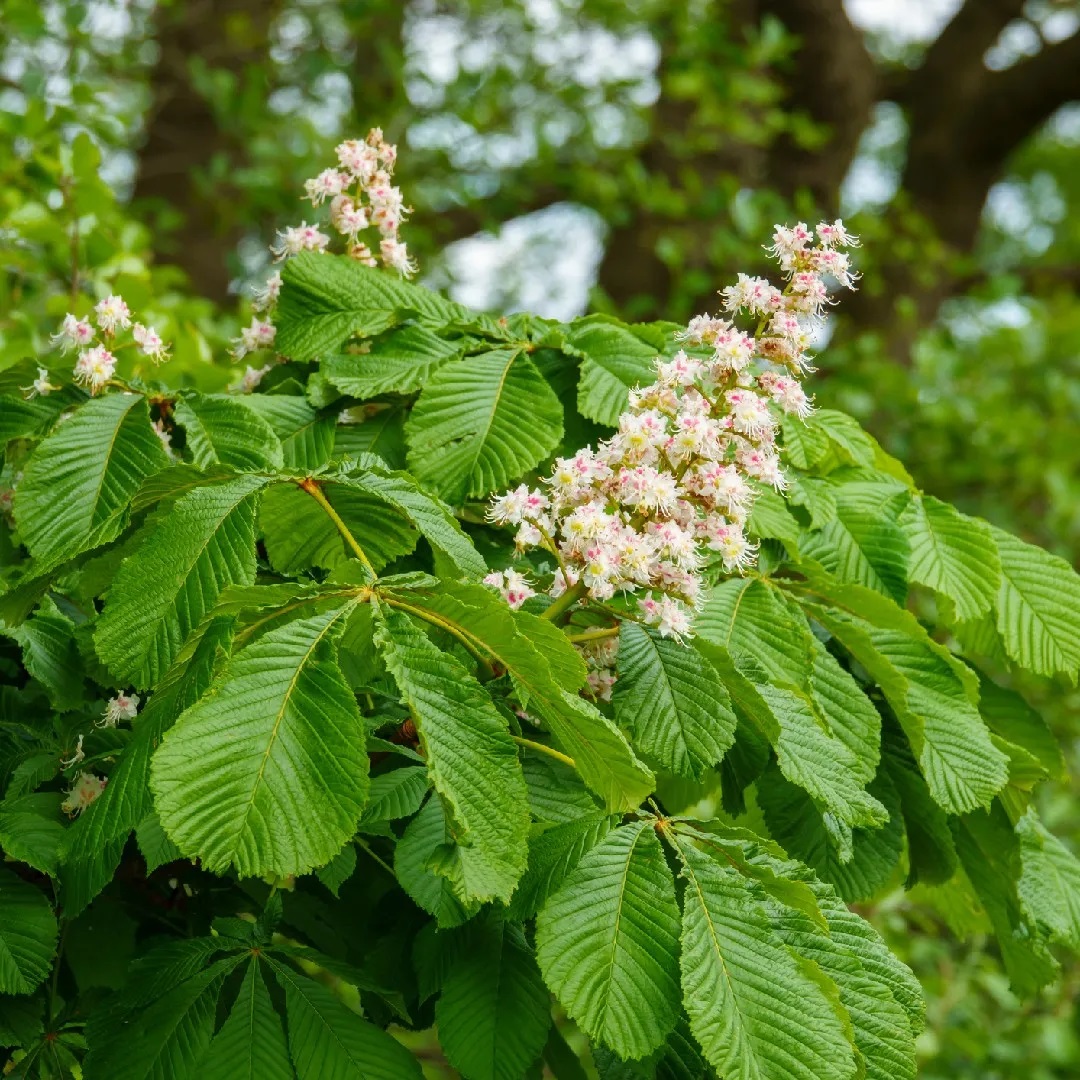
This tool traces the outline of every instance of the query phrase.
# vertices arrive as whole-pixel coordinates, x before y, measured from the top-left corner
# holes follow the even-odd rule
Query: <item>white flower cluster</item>
[[[103,778],[82,770],[77,776],[65,799],[61,804],[61,810],[70,816],[78,816],[84,811],[101,795],[107,784],[107,778]]]
[[[169,348],[154,328],[132,321],[130,309],[121,296],[112,293],[94,307],[93,318],[81,319],[70,313],[66,315],[60,329],[51,339],[52,344],[66,353],[73,348],[79,350],[74,368],[74,380],[96,394],[113,378],[117,362],[116,353],[124,348],[135,347],[157,364],[167,360]],[[47,394],[57,388],[49,383],[47,370],[39,367],[37,379],[24,392],[30,397]],[[121,331],[130,331],[130,340],[117,344]],[[103,341],[97,342],[98,333]]]
[[[557,462],[542,490],[522,486],[493,500],[487,516],[497,524],[516,525],[518,548],[547,548],[560,564],[548,594],[558,598],[568,587],[597,601],[608,601],[616,592],[637,593],[640,619],[666,636],[686,635],[702,593],[701,569],[710,561],[719,561],[726,573],[741,572],[753,563],[757,552],[744,531],[754,497],[753,480],[782,490],[785,484],[776,443],[777,411],[805,418],[812,408],[798,380],[809,367],[810,322],[820,319],[828,299],[826,275],[851,288],[855,277],[841,248],[857,243],[839,221],[819,224],[816,235],[801,222],[793,228],[776,227],[772,251],[787,282],[781,291],[765,279],[743,276],[720,293],[727,316],[697,315],[679,337],[688,348],[656,362],[656,382],[633,390],[614,437]],[[522,576],[505,574],[495,584],[512,603],[532,592]],[[738,327],[739,316],[757,320],[751,333]]]
[[[381,129],[373,127],[364,140],[349,139],[336,147],[338,166],[324,170],[304,183],[305,197],[317,208],[329,200],[330,227],[345,239],[345,251],[351,257],[368,266],[382,265],[408,277],[416,272],[416,267],[399,235],[400,225],[410,209],[405,206],[402,191],[390,182],[397,159],[397,146],[386,142]],[[278,261],[305,251],[328,252],[333,237],[316,225],[303,222],[281,230],[270,250]],[[237,359],[273,345],[276,329],[269,320],[255,317],[233,343],[232,355]],[[253,306],[257,312],[268,312],[275,306],[281,287],[281,274],[275,272],[255,295]],[[377,228],[380,238],[377,256],[359,236],[370,228]]]

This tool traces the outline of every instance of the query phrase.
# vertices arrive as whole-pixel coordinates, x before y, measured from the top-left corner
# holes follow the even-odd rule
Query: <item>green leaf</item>
[[[623,622],[619,632],[618,677],[612,698],[616,720],[629,731],[636,747],[675,773],[700,779],[708,770],[717,764],[734,741],[736,719],[718,674],[705,655],[631,622]]]
[[[977,811],[965,816],[956,828],[956,848],[962,865],[994,929],[1006,970],[1017,993],[1030,995],[1057,978],[1058,966],[1048,948],[1048,940],[1028,914],[1017,889],[1023,873],[1021,842],[1000,805],[996,803],[989,813]],[[1033,899],[1030,880],[1025,885],[1027,900]],[[1040,910],[1041,897],[1036,902],[1036,910]],[[1063,920],[1059,912],[1055,921]]]
[[[527,787],[531,814],[540,822],[561,823],[576,821],[583,815],[595,813],[599,808],[595,799],[575,769],[545,753],[523,747],[522,765]]]
[[[162,971],[157,980],[147,986],[144,1000],[132,1001],[128,994],[109,1008],[92,1012],[88,1033],[90,1050],[85,1063],[87,1076],[109,1077],[115,1080],[152,1080],[200,1075],[195,1070],[212,1039],[216,1004],[225,977],[240,961],[241,957],[230,957],[199,971],[205,961],[205,952],[191,958],[198,966],[188,979],[170,987],[172,972]]]
[[[402,767],[372,778],[370,782],[369,799],[361,821],[361,825],[394,820],[412,816],[420,807],[430,785],[426,768]]]
[[[185,647],[141,713],[134,734],[111,773],[104,791],[66,832],[66,849],[61,876],[61,896],[65,912],[70,918],[78,914],[110,880],[121,857],[128,835],[153,810],[148,787],[151,754],[163,734],[184,710],[195,703],[207,688],[232,639],[232,618],[214,618]]]
[[[948,661],[923,641],[896,630],[881,629],[849,615],[817,608],[814,614],[876,680],[905,731],[935,800],[950,813],[963,813],[987,804],[1007,781],[1007,760],[991,741],[989,732],[967,693],[967,688]]]
[[[808,793],[838,821],[848,826],[881,824],[888,817],[882,805],[864,790],[863,771],[857,759],[844,743],[826,730],[807,695],[780,687],[751,681],[738,667],[723,647],[702,642],[697,646],[714,664],[729,692],[738,712],[746,716],[775,749],[779,766],[785,776]]]
[[[20,645],[24,665],[27,671],[44,689],[52,706],[60,712],[76,708],[83,703],[84,669],[73,633],[75,628],[73,622],[61,613],[52,599],[47,596],[35,615],[20,625],[9,630],[0,625],[0,636],[10,637]]]
[[[454,927],[466,922],[478,911],[481,905],[476,901],[464,901],[460,899],[449,876],[435,873],[431,866],[436,854],[454,842],[455,836],[451,831],[442,799],[438,794],[434,794],[409,824],[395,848],[394,869],[398,881],[407,894],[424,910],[435,916],[440,928]]]
[[[876,457],[876,445],[869,435],[864,431],[855,419],[845,413],[833,409],[818,408],[811,415],[807,422],[816,431],[821,433],[841,459],[854,466],[874,466]]]
[[[467,891],[463,899],[509,899],[524,868],[528,817],[526,791],[516,748],[503,721],[485,691],[457,660],[441,651],[401,613],[379,605],[376,620],[376,640],[388,668],[416,722],[432,782],[449,806],[462,845],[458,848]]]
[[[673,881],[651,821],[642,820],[616,829],[583,857],[537,917],[536,953],[545,980],[571,1016],[587,1034],[623,1057],[642,1058],[660,1045],[678,1020],[678,940],[679,916]]]
[[[904,823],[900,813],[899,799],[888,777],[878,778],[868,789],[888,810],[890,819],[878,828],[856,828],[851,831],[850,842],[845,851],[837,842],[834,829],[830,830],[807,793],[774,772],[767,772],[757,787],[758,802],[764,814],[770,833],[790,855],[813,868],[822,879],[835,886],[844,899],[851,902],[870,899],[894,878],[904,847]]]
[[[618,728],[592,705],[563,687],[572,685],[582,671],[579,661],[568,661],[562,654],[573,647],[564,638],[560,641],[549,631],[540,632],[536,625],[542,621],[523,612],[514,613],[490,590],[476,585],[444,587],[438,593],[409,591],[407,604],[431,612],[471,643],[480,653],[499,663],[511,675],[520,701],[547,725],[557,743],[573,760],[584,781],[614,809],[632,810],[652,791],[653,773],[640,763]]]
[[[200,858],[205,869],[218,872],[232,865],[240,876],[302,874],[330,860],[353,834],[366,799],[368,766],[363,723],[354,698],[337,667],[333,640],[342,627],[346,607],[281,625],[263,635],[232,658],[207,695],[182,715],[152,758],[151,779],[158,814],[169,837],[187,856]]]
[[[412,317],[422,326],[439,329],[453,323],[467,324],[477,317],[466,308],[451,302],[424,288],[409,284],[384,271],[363,266],[348,257],[302,253],[287,262],[282,273],[283,285],[276,315],[277,331],[276,349],[295,360],[309,360],[336,352],[345,341],[356,333],[370,338]]]
[[[260,528],[271,564],[281,574],[294,574],[313,568],[336,569],[355,556],[335,524],[312,498],[293,483],[271,485],[263,496],[260,507]],[[401,511],[377,496],[356,487],[327,481],[323,486],[323,493],[354,536],[377,571],[398,556],[412,552],[419,535]]]
[[[855,1045],[868,1080],[914,1080],[916,1069],[914,1032],[908,1016],[888,985],[875,978],[864,969],[859,952],[851,950],[830,934],[824,934],[801,913],[772,904],[774,924],[783,940],[801,956],[813,961],[838,987],[840,1004],[846,1009],[852,1024]],[[829,895],[825,887],[814,883],[814,888],[825,897]],[[790,867],[790,872],[797,877],[801,868]]]
[[[1000,562],[990,527],[984,522],[963,515],[949,505],[929,496],[920,495],[911,499],[899,521],[910,545],[908,575],[912,582],[923,585],[953,601],[958,619],[966,621],[976,619],[993,605],[1000,577]]]
[[[56,877],[60,851],[66,832],[60,821],[60,795],[53,792],[41,792],[13,797],[9,794],[0,805],[0,847],[8,858],[25,863],[50,876]]]
[[[466,948],[449,970],[435,1011],[439,1040],[451,1065],[471,1080],[519,1080],[543,1050],[551,1022],[548,991],[544,985],[531,950],[520,928],[493,917],[471,930]]]
[[[164,468],[170,462],[150,422],[144,397],[125,393],[105,395],[88,401],[41,442],[29,460],[15,494],[14,511],[22,540],[33,556],[45,563],[57,563],[116,538],[126,525],[128,505],[144,479]]]
[[[682,838],[676,841],[685,879],[681,957],[683,995],[692,1031],[713,1067],[722,1075],[771,1080],[845,1080],[856,1076],[856,1062],[842,1008],[832,997],[837,991],[815,965],[811,968],[788,948],[736,869],[716,862]]]
[[[280,1018],[275,1011],[257,957],[251,957],[239,993],[224,1023],[213,1039],[206,1054],[200,1061],[197,1074],[200,1080],[292,1080],[294,1075]]]
[[[379,499],[402,513],[437,552],[444,556],[461,575],[475,577],[487,573],[486,564],[460,526],[447,506],[438,499],[424,492],[408,474],[367,468],[336,479],[336,483],[355,487]]]
[[[320,882],[332,893],[335,898],[339,898],[339,891],[343,884],[351,878],[357,867],[357,856],[356,847],[348,842],[325,866],[318,869],[316,874]]]
[[[391,331],[373,342],[366,352],[350,353],[327,357],[321,364],[321,370],[332,384],[344,393],[356,398],[364,399],[391,392],[400,393],[414,392],[425,386],[434,372],[447,362],[461,357],[465,343],[448,341],[421,326],[415,325]]]
[[[1019,838],[1021,873],[1017,887],[1021,904],[1033,921],[1046,927],[1055,939],[1074,949],[1080,949],[1080,860],[1042,825],[1033,807],[1016,824],[1016,833]]]
[[[188,448],[196,465],[203,469],[219,463],[243,470],[256,470],[283,466],[283,452],[280,440],[271,425],[257,412],[247,406],[243,398],[220,395],[205,395],[195,393],[187,395],[176,404],[175,419],[185,430]]]
[[[1068,774],[1061,746],[1041,715],[1027,703],[1019,693],[997,685],[985,676],[980,676],[980,711],[991,731],[1025,750],[1035,758],[1050,777],[1061,780]]]
[[[629,391],[637,385],[648,385],[655,380],[654,362],[660,351],[655,345],[637,336],[631,328],[602,315],[595,315],[573,321],[568,331],[567,340],[573,349],[584,356],[578,390],[578,410],[585,417],[610,427],[617,427],[620,414],[626,411]]]
[[[330,990],[319,982],[300,976],[292,969],[270,958],[269,962],[285,993],[289,1048],[299,1080],[421,1080],[422,1074],[419,1064],[410,1052],[391,1036],[347,1009]]]
[[[894,489],[877,486],[868,491],[852,490],[846,485],[837,489],[836,515],[821,529],[802,533],[799,543],[800,555],[816,560],[842,581],[871,588],[900,603],[904,602],[907,590],[906,569],[908,557],[908,543],[897,523],[897,517],[907,499],[907,494],[892,495]]]
[[[511,917],[518,921],[531,918],[544,903],[561,885],[567,874],[575,868],[582,857],[607,835],[613,826],[609,815],[597,815],[594,811],[533,835],[530,840],[527,868],[515,892],[509,909]]]
[[[562,439],[562,405],[527,355],[520,349],[499,349],[473,356],[439,369],[427,382],[406,423],[410,470],[423,483],[454,504],[469,498],[480,498],[504,488],[549,457]]]
[[[306,471],[318,469],[329,461],[333,453],[337,413],[333,410],[317,411],[302,398],[281,394],[253,394],[245,397],[245,407],[253,410],[267,422],[280,440],[284,464],[287,468]]]
[[[0,865],[0,994],[29,994],[46,979],[51,970],[57,942],[57,925],[51,906],[38,888],[22,880],[9,870]]]
[[[993,532],[1001,563],[1001,581],[997,598],[998,619],[997,626],[1009,655],[1019,665],[1041,675],[1066,674],[1075,684],[1080,663],[1080,578],[1064,560],[995,528]]]
[[[182,858],[182,854],[165,833],[156,813],[150,812],[135,828],[138,846],[146,864],[146,870],[149,875],[162,866]]]
[[[168,669],[191,632],[198,625],[227,585],[253,583],[255,575],[255,544],[254,529],[256,494],[266,481],[256,476],[245,476],[217,485],[193,490],[176,501],[129,559],[119,568],[94,636],[98,654],[122,684],[133,684],[141,688],[154,685]]]

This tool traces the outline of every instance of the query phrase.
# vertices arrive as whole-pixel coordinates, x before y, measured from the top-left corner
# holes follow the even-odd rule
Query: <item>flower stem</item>
[[[586,595],[587,587],[584,583],[580,582],[567,589],[541,614],[540,618],[551,621],[556,619],[565,612],[576,602]]]
[[[572,758],[544,744],[519,736],[511,735],[511,739],[517,744],[547,755],[563,763],[576,770],[576,763]]]
[[[606,627],[587,630],[579,633],[567,635],[568,640],[574,643],[583,643],[596,640],[600,640],[617,636],[620,628],[617,626],[612,627]]]
[[[377,577],[376,571],[364,551],[340,516],[328,500],[316,481],[309,477],[297,482],[299,488],[313,497],[334,524],[346,542],[369,573],[373,580]]]

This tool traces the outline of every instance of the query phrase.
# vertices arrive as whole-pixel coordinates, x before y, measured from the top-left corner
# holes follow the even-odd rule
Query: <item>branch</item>
[[[1022,15],[1025,0],[967,0],[928,48],[920,67],[911,73],[903,86],[898,87],[893,99],[902,104],[924,104],[928,108],[949,109],[948,101],[955,102],[972,95],[987,74],[982,58],[1009,22]]]
[[[830,132],[826,146],[806,150],[787,138],[778,140],[770,154],[769,176],[783,192],[791,193],[805,186],[823,207],[834,209],[841,180],[845,176],[878,96],[878,75],[862,34],[848,16],[842,0],[765,0],[761,9],[776,16],[800,41],[790,71],[783,75],[789,108],[806,111],[816,123],[826,126]]]

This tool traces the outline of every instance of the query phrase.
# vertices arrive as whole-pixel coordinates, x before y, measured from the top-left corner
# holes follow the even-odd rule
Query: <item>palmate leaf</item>
[[[541,978],[533,953],[520,928],[494,916],[471,928],[466,948],[449,970],[436,1009],[439,1040],[451,1064],[468,1080],[518,1080],[541,1055],[551,1023],[549,994]]]
[[[354,335],[375,336],[412,317],[423,327],[439,329],[454,323],[465,325],[475,322],[478,317],[468,309],[422,287],[411,285],[384,271],[363,266],[348,257],[302,253],[287,262],[282,272],[283,284],[276,316],[277,332],[276,349],[295,360],[308,360],[338,352],[343,343]]]
[[[720,1075],[757,1080],[846,1080],[857,1075],[857,1065],[838,991],[818,968],[798,959],[775,929],[739,872],[699,851],[688,839],[679,836],[676,842],[686,884],[683,902],[681,961],[683,994],[691,1030]]]
[[[44,563],[57,563],[116,538],[126,525],[128,505],[144,479],[166,467],[170,463],[151,424],[144,397],[130,394],[109,394],[86,402],[39,445],[28,462],[14,499],[14,511],[22,540],[33,556]]]
[[[391,331],[372,342],[366,352],[341,354],[323,359],[320,369],[330,382],[344,393],[356,398],[365,399],[389,392],[406,393],[421,389],[438,368],[462,355],[465,343],[448,341],[417,324]]]
[[[161,522],[155,524],[134,554],[120,566],[95,632],[96,651],[120,682],[143,688],[155,684],[166,672],[189,636],[228,584],[253,584],[255,573],[255,528],[256,494],[267,481],[256,476],[243,476],[218,485],[193,489],[175,502]]]
[[[986,523],[962,514],[949,505],[929,496],[922,495],[912,498],[898,521],[910,544],[908,575],[911,581],[923,585],[948,598],[955,606],[957,617],[963,621],[975,619],[992,607],[997,592],[1000,575],[1000,561],[990,528]]]
[[[427,382],[406,423],[409,469],[420,481],[454,504],[503,489],[553,453],[563,435],[562,407],[556,395],[522,349],[503,349],[483,353],[440,368]]]
[[[444,586],[439,592],[417,590],[395,601],[426,612],[447,623],[483,655],[499,663],[510,674],[522,704],[547,725],[559,747],[572,758],[576,769],[588,786],[605,800],[610,809],[633,810],[652,791],[654,776],[639,760],[615,724],[574,692],[585,678],[584,666],[563,634],[540,619],[523,612],[512,613],[503,600],[481,585]]]
[[[294,1074],[291,1066],[281,1021],[274,1009],[261,969],[263,965],[255,956],[248,963],[239,993],[224,1023],[214,1037],[198,1067],[200,1080],[293,1080]]]
[[[45,980],[51,970],[57,942],[57,924],[51,907],[44,894],[36,887],[24,881],[6,868],[0,866],[0,994],[29,994]]]
[[[221,871],[232,865],[240,876],[301,874],[326,863],[352,835],[366,800],[368,766],[362,717],[335,661],[334,639],[343,626],[349,605],[272,629],[235,655],[205,697],[186,711],[167,734],[152,760],[151,783],[161,824],[185,856],[199,857],[207,870]]]
[[[619,633],[618,676],[612,699],[616,720],[629,731],[637,748],[673,772],[700,779],[707,770],[716,765],[733,742],[737,721],[719,676],[705,655],[631,622],[623,622]]]
[[[997,627],[1010,658],[1026,669],[1042,675],[1065,674],[1075,683],[1080,665],[1080,578],[1064,560],[995,528],[993,534],[1001,564],[1001,580],[997,597]]]
[[[226,976],[241,962],[241,956],[228,957],[204,968],[205,949],[201,955],[192,953],[189,962],[193,970],[178,984],[163,973],[157,982],[146,987],[145,1000],[132,999],[128,992],[109,1007],[93,1011],[88,1029],[89,1052],[85,1064],[85,1073],[89,1080],[108,1077],[117,1080],[155,1080],[160,1077],[181,1080],[198,1075],[197,1066],[210,1044],[213,1034],[216,1003]]]
[[[508,900],[524,868],[528,817],[526,790],[516,749],[504,722],[484,690],[456,659],[438,649],[405,615],[380,605],[376,614],[376,642],[407,706],[414,716],[432,782],[449,807],[462,844],[457,849],[465,892],[461,899]]]
[[[81,814],[67,831],[61,878],[61,897],[65,913],[71,918],[81,912],[111,879],[130,832],[144,820],[152,808],[148,784],[151,754],[161,737],[183,711],[195,703],[207,689],[232,640],[233,618],[213,618],[184,648],[142,712],[138,726],[116,765],[102,794]]]
[[[188,448],[196,465],[205,469],[217,463],[244,470],[254,470],[283,466],[283,452],[281,442],[271,425],[257,412],[247,406],[245,398],[194,393],[187,395],[178,402],[175,409],[176,420],[185,430]]]
[[[587,1034],[626,1058],[644,1057],[661,1044],[678,1019],[678,957],[679,914],[673,881],[651,821],[638,821],[614,830],[583,857],[537,917],[536,954],[545,980],[569,1014]]]

